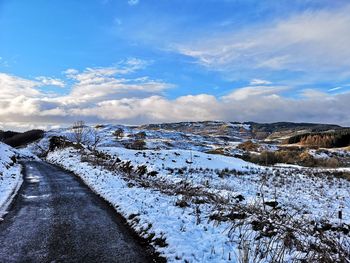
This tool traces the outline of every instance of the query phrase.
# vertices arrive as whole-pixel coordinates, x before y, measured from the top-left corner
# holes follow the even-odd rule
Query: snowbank
[[[16,163],[16,150],[0,142],[0,218],[6,214],[6,210],[8,206],[11,202],[14,196],[15,196],[23,181],[21,173],[21,166]]]

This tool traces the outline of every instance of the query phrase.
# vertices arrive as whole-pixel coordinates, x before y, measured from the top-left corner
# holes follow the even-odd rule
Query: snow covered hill
[[[21,166],[17,162],[16,156],[18,156],[16,150],[7,145],[0,143],[0,219],[6,213],[6,209],[17,192],[22,183]]]
[[[113,205],[117,211],[125,217],[132,228],[154,246],[157,251],[170,262],[254,262],[258,257],[260,262],[271,262],[277,259],[281,262],[294,262],[298,260],[308,262],[343,262],[350,257],[350,203],[348,171],[337,169],[308,168],[297,166],[276,166],[264,167],[244,161],[231,155],[239,153],[235,142],[214,135],[192,134],[187,132],[124,126],[105,125],[97,127],[88,127],[80,145],[72,129],[62,129],[49,131],[41,141],[28,147],[34,152],[47,152],[46,160],[59,165],[81,177],[87,185]],[[229,149],[228,156],[207,153],[224,146]],[[142,145],[133,143],[137,141],[143,141]]]

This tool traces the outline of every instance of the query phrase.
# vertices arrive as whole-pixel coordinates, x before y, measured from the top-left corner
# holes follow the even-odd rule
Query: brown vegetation
[[[127,143],[124,143],[124,146],[129,149],[140,150],[146,149],[146,142],[144,140],[138,139],[137,140],[133,140]]]
[[[342,164],[336,157],[326,158],[316,158],[309,153],[308,150],[296,149],[283,149],[276,151],[264,151],[260,154],[256,154],[248,153],[244,154],[242,158],[247,161],[255,163],[262,165],[273,165],[277,163],[282,163],[300,165],[308,167],[324,167],[335,168],[341,166]]]
[[[257,151],[259,147],[259,145],[255,143],[250,140],[247,141],[242,143],[237,146],[237,148],[245,151]]]
[[[345,147],[350,145],[350,129],[343,129],[339,130],[330,132],[314,133],[310,133],[302,134],[290,137],[290,138],[284,141],[284,143],[293,144],[298,143],[302,145],[305,145],[315,147],[331,148],[338,147]]]
[[[206,151],[207,154],[214,154],[227,156],[231,156],[230,154],[226,152],[224,148],[218,148],[214,149]]]
[[[138,140],[142,140],[146,139],[146,132],[142,131],[143,132],[139,132],[134,135],[134,138]]]
[[[54,136],[50,138],[49,143],[49,151],[53,151],[57,149],[62,149],[68,147],[72,147],[77,149],[81,149],[82,148],[80,144],[75,144],[72,142],[61,136]]]

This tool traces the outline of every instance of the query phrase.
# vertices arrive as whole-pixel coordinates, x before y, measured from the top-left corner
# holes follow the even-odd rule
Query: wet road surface
[[[25,171],[25,180],[17,198],[5,218],[0,224],[0,262],[136,262],[150,262],[147,250],[135,240],[113,209],[98,197],[72,174],[61,169],[43,162],[29,161],[24,163]]]

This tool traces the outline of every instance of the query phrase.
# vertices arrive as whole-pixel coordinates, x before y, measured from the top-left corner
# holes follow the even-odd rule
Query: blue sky
[[[343,100],[348,97],[350,86],[350,6],[347,1],[305,0],[288,1],[230,0],[160,0],[156,1],[136,0],[64,0],[58,1],[36,0],[32,1],[0,0],[0,89],[4,90],[0,98],[0,127],[52,126],[65,125],[78,118],[97,123],[104,122],[141,123],[171,121],[217,119],[237,121],[297,121],[328,122],[350,125],[349,119],[340,113],[349,110]],[[332,107],[332,113],[323,114],[321,109]],[[154,109],[142,108],[151,105]]]

